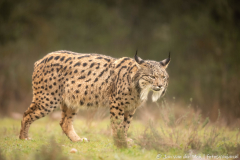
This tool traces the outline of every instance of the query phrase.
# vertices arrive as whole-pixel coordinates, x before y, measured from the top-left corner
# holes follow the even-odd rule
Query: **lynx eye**
[[[155,79],[155,77],[153,76],[148,76],[152,79]]]
[[[165,79],[166,79],[166,76],[163,75],[162,78]]]

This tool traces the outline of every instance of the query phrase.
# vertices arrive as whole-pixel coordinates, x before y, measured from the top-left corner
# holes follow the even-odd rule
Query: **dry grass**
[[[35,160],[67,160],[70,158],[68,157],[62,153],[63,151],[62,147],[59,146],[59,145],[54,138],[55,137],[52,137],[49,144],[48,145],[44,145],[36,152],[35,156]]]
[[[221,116],[219,110],[217,121],[213,123],[210,121],[208,117],[202,118],[200,112],[195,112],[191,109],[191,105],[189,105],[185,113],[177,118],[174,110],[176,106],[173,102],[173,104],[169,104],[163,100],[160,108],[159,104],[158,113],[160,116],[158,123],[154,124],[152,120],[149,121],[143,133],[138,135],[135,139],[136,143],[142,147],[149,150],[154,149],[160,152],[168,152],[174,149],[180,152],[184,153],[188,153],[195,152],[193,153],[212,154],[235,154],[239,152],[240,141],[238,137],[240,132],[239,129],[231,129],[221,124],[220,120]]]

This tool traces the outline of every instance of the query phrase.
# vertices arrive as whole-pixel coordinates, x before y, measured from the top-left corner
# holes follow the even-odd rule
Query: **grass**
[[[60,160],[67,159],[113,159],[121,160],[130,159],[154,159],[158,158],[163,159],[175,159],[177,155],[181,158],[189,156],[200,156],[204,157],[213,155],[218,156],[223,155],[228,156],[232,155],[236,156],[240,151],[240,147],[239,128],[229,127],[222,125],[219,119],[215,123],[211,123],[208,118],[202,118],[198,112],[193,112],[189,107],[184,115],[176,116],[175,106],[164,103],[158,109],[160,119],[153,121],[147,119],[148,123],[143,123],[139,120],[133,120],[129,132],[129,137],[133,139],[135,143],[131,147],[125,148],[117,148],[114,144],[110,131],[110,122],[107,117],[102,120],[91,120],[91,124],[84,119],[75,119],[74,123],[75,129],[79,136],[88,138],[91,142],[72,142],[63,134],[58,121],[46,117],[34,122],[30,128],[29,135],[34,139],[27,141],[18,139],[20,128],[20,120],[15,120],[8,118],[0,119],[0,159],[22,159],[26,160],[35,159],[39,160],[56,159]],[[72,148],[78,149],[76,153],[69,153]]]
[[[75,119],[74,125],[78,134],[88,138],[91,141],[86,143],[80,142],[76,143],[72,142],[62,133],[61,128],[58,121],[51,121],[50,119],[46,118],[41,119],[33,123],[30,129],[29,133],[33,140],[27,141],[18,139],[18,136],[20,128],[20,121],[7,118],[0,121],[1,130],[0,135],[1,136],[0,143],[0,148],[2,153],[2,157],[4,157],[7,159],[46,159],[52,155],[60,154],[63,157],[67,157],[70,159],[140,159],[144,159],[155,158],[158,152],[154,150],[148,151],[142,151],[139,146],[135,146],[127,149],[119,149],[114,146],[113,140],[110,134],[109,127],[109,120],[104,120],[98,123],[94,124],[90,127],[87,127],[84,120]],[[71,148],[76,148],[78,151],[75,153],[70,153]],[[139,125],[136,121],[135,124]]]

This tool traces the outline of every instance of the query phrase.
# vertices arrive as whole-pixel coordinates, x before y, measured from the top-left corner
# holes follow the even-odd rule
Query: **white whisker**
[[[152,101],[155,102],[161,97],[163,91],[163,87],[162,86],[160,91],[154,91],[152,95]]]
[[[146,87],[142,89],[140,95],[140,99],[143,101],[147,100],[149,91],[150,91],[151,85],[147,85]]]

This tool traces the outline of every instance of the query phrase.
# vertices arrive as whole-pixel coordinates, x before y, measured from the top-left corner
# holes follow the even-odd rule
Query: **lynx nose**
[[[156,91],[160,91],[162,89],[162,85],[157,85],[155,86],[154,86],[153,90]]]
[[[157,88],[162,89],[164,87],[162,85],[158,85]]]

